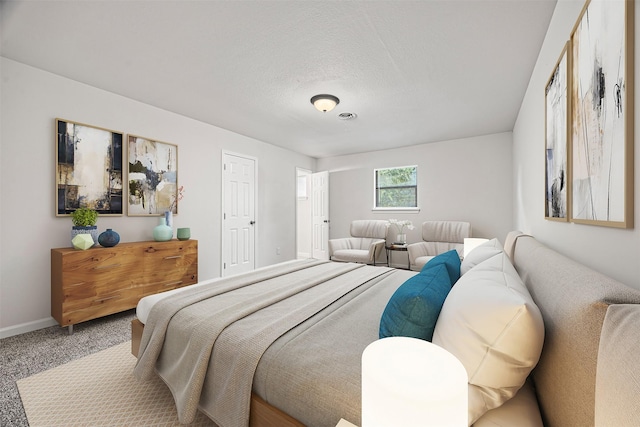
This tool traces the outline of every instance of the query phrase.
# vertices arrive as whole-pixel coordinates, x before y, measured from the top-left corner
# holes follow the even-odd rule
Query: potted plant
[[[98,241],[98,230],[96,225],[98,214],[95,210],[88,208],[79,208],[71,213],[71,217],[73,224],[71,232],[71,236],[72,240],[77,234],[91,234],[95,245]]]

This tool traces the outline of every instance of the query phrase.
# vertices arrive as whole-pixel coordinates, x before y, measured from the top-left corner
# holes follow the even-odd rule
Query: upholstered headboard
[[[532,237],[518,233],[509,233],[505,242],[505,249],[540,310],[545,324],[545,340],[540,361],[531,374],[545,425],[553,427],[596,426],[596,407],[602,408],[604,404],[602,396],[619,394],[615,386],[600,380],[596,394],[596,381],[598,370],[602,373],[612,368],[611,356],[603,357],[599,366],[599,352],[601,337],[603,342],[611,340],[624,347],[624,339],[637,348],[637,335],[640,330],[640,315],[636,315],[626,322],[617,319],[618,327],[602,329],[610,306],[617,308],[619,304],[631,304],[631,310],[637,314],[640,306],[640,292],[564,256],[545,246]],[[631,370],[630,385],[619,387],[635,389],[635,394],[615,398],[629,401],[629,407],[637,407],[639,399],[637,392],[640,380],[640,361],[636,361],[633,366],[619,369]],[[618,415],[623,419],[615,425],[633,425],[633,413],[628,411]],[[616,333],[614,337],[608,336],[611,328]],[[620,312],[614,309],[615,313],[620,317]],[[623,422],[626,416],[628,423]]]

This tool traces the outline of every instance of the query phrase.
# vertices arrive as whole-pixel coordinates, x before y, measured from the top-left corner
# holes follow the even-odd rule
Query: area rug
[[[30,427],[79,426],[181,426],[178,420],[172,395],[166,385],[157,377],[148,381],[138,381],[132,373],[136,360],[130,351],[132,343],[126,342],[94,354],[17,381],[18,388]],[[197,418],[191,426],[216,426],[213,422],[199,412]]]

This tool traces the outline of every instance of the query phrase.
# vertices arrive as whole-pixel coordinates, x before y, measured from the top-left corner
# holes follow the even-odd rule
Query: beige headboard
[[[541,311],[545,324],[545,342],[540,360],[532,374],[533,381],[545,425],[553,427],[582,427],[595,425],[596,386],[599,346],[605,318],[609,306],[613,304],[640,304],[640,292],[572,260],[543,245],[531,236],[509,233],[505,242],[505,249]],[[635,324],[630,325],[634,338],[640,330],[640,316],[635,316]],[[637,404],[639,395],[626,397]],[[636,373],[640,372],[639,361],[635,365]]]

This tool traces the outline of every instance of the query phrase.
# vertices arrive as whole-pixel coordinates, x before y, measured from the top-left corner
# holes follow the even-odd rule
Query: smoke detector
[[[358,117],[357,116],[355,113],[345,112],[344,112],[339,114],[338,113],[338,118],[342,120],[352,120]]]

